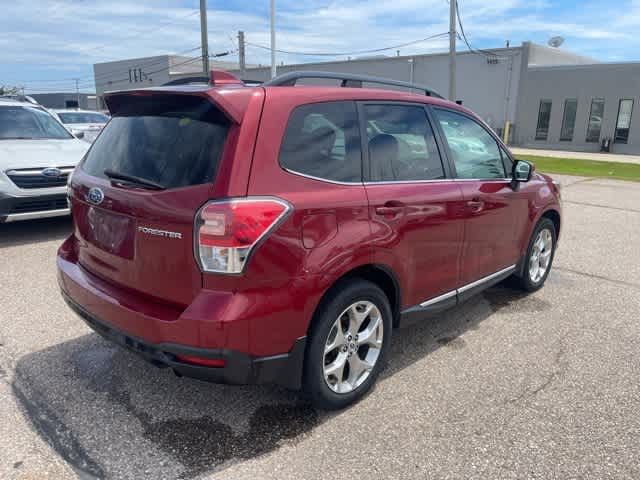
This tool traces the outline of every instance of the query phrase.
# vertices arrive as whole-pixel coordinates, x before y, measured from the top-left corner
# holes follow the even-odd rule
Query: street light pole
[[[275,0],[270,0],[270,18],[271,50],[271,78],[276,77],[276,44],[275,21]]]
[[[209,61],[208,42],[207,19],[207,0],[200,0],[200,12],[201,34],[201,50],[203,65],[203,69],[204,73],[208,78],[209,74]]]
[[[456,12],[457,0],[449,0],[450,8],[449,46],[449,100],[454,101],[456,100],[456,25],[457,17]]]

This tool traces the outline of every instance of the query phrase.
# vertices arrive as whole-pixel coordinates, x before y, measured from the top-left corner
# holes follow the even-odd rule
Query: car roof
[[[106,92],[105,99],[108,106],[111,99],[124,95],[141,95],[159,93],[192,94],[211,97],[216,102],[223,103],[227,112],[232,114],[235,121],[241,121],[243,107],[254,92],[259,91],[265,92],[266,97],[276,101],[281,97],[300,105],[332,101],[348,100],[355,101],[373,101],[406,102],[426,104],[457,110],[479,119],[477,115],[468,109],[454,102],[432,96],[405,91],[395,90],[387,88],[369,88],[314,85],[280,86],[261,85],[257,86],[229,85],[215,86],[203,84],[179,85],[152,87]],[[234,104],[240,110],[235,114],[228,108]]]
[[[77,109],[73,108],[69,108],[67,109],[52,109],[54,112],[59,113],[95,113],[102,114],[104,113],[97,111],[93,110]]]
[[[42,109],[42,106],[28,102],[6,97],[0,97],[0,107],[5,106],[14,106],[29,107],[33,107]]]

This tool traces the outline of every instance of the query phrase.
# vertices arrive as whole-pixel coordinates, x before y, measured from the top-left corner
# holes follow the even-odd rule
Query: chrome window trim
[[[513,180],[510,178],[475,178],[469,179],[459,178],[455,178],[454,181],[463,182],[477,181],[488,182],[510,182]]]
[[[370,181],[364,182],[364,185],[379,185],[400,184],[405,184],[428,183],[437,183],[450,182],[454,180],[450,178],[446,178],[444,179],[420,180],[406,180],[384,181]]]
[[[306,178],[319,181],[333,184],[351,186],[361,186],[364,184],[361,182],[345,182],[334,180],[327,179],[313,176],[292,170],[287,168],[281,167],[284,171],[292,174],[300,176]]]
[[[517,264],[514,264],[470,283],[453,290],[427,300],[419,304],[420,307],[427,307],[433,305],[481,285],[495,278],[513,271],[517,268]]]
[[[443,179],[423,180],[408,180],[386,181],[371,181],[363,182],[364,186],[373,185],[405,184],[428,183],[435,183],[458,182],[469,182],[473,181],[490,182],[510,182],[513,180],[510,178],[501,178],[479,179],[470,179],[448,178]]]

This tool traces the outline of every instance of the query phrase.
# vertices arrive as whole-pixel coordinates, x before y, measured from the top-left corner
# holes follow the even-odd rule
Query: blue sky
[[[79,78],[80,90],[89,91],[93,88],[93,64],[97,62],[193,50],[200,42],[198,0],[6,0],[0,18],[0,85],[24,86],[27,92],[75,90],[75,78]],[[607,2],[569,0],[559,1],[535,0],[458,0],[467,36],[475,48],[502,47],[507,39],[515,46],[528,39],[543,44],[552,36],[561,35],[566,39],[563,48],[605,61],[640,60],[638,32],[640,25],[640,0],[624,0],[613,7]],[[351,52],[396,45],[448,31],[448,0],[394,0],[308,1],[277,0],[278,48],[296,52]],[[264,46],[269,44],[269,0],[208,0],[210,53],[235,51],[236,31],[244,29],[248,42]],[[447,38],[441,37],[399,49],[402,55],[445,51],[448,47]],[[269,51],[250,45],[247,51],[247,62],[256,64],[269,62]],[[278,62],[297,63],[320,60],[318,57],[296,54],[278,54]],[[238,55],[234,53],[226,59],[236,60]],[[196,50],[186,55],[199,55]]]

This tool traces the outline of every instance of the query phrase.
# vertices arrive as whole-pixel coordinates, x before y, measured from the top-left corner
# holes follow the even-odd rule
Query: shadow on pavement
[[[38,432],[81,474],[101,478],[191,478],[224,468],[231,463],[252,458],[297,441],[322,422],[330,421],[334,415],[314,410],[295,393],[271,386],[224,386],[177,378],[170,371],[157,369],[131,354],[111,345],[94,333],[22,357],[17,364],[13,387],[27,417]],[[515,308],[526,311],[528,302],[533,310],[547,309],[543,301],[499,285],[436,318],[419,321],[395,331],[389,364],[379,381],[385,382],[394,374],[440,348],[466,348],[461,336],[467,329],[473,329],[497,310]]]
[[[59,240],[60,242],[70,234],[72,230],[72,224],[70,216],[53,218],[6,223],[0,223],[0,249],[6,247],[44,242],[55,240]]]

